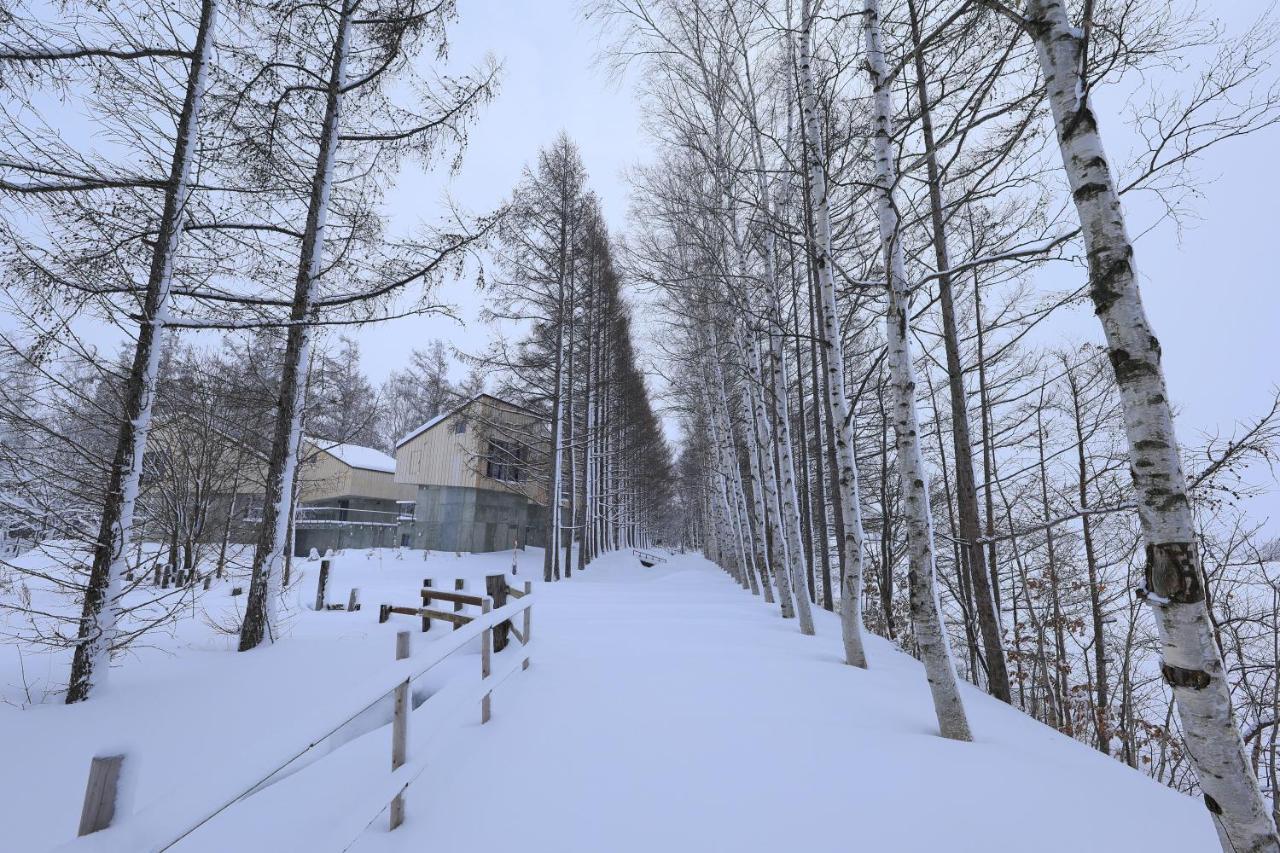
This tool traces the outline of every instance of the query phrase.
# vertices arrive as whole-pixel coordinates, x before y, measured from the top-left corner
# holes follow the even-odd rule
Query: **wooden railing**
[[[349,799],[352,814],[343,827],[353,841],[383,809],[390,808],[390,829],[396,829],[404,820],[404,793],[426,768],[426,755],[408,756],[411,684],[475,639],[481,638],[481,682],[448,684],[423,702],[479,701],[482,725],[492,718],[492,690],[516,670],[530,668],[533,583],[525,581],[523,591],[504,586],[504,591],[516,600],[495,608],[492,598],[431,592],[429,598],[481,606],[481,613],[455,625],[455,631],[428,645],[416,661],[410,654],[411,631],[397,632],[395,663],[359,689],[346,691],[334,699],[342,720],[302,746],[257,762],[257,767],[247,771],[240,782],[196,804],[178,794],[148,808],[126,821],[115,819],[115,796],[122,767],[128,756],[106,754],[92,759],[78,838],[60,849],[71,851],[108,850],[164,851],[191,835],[222,812],[285,777],[302,758],[389,696],[393,697],[391,728],[391,773],[380,782],[362,783]],[[496,634],[504,626],[522,642],[517,654],[503,655],[500,667],[494,668]],[[522,627],[518,631],[510,621],[519,617]],[[446,618],[433,611],[433,618]]]

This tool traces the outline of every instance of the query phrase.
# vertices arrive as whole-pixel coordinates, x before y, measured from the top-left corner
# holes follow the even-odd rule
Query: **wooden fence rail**
[[[391,772],[385,783],[375,781],[352,794],[353,812],[343,825],[351,829],[348,840],[354,840],[370,822],[369,815],[390,807],[390,828],[394,830],[404,821],[404,792],[426,769],[425,756],[408,756],[408,729],[412,683],[477,638],[482,642],[480,685],[447,685],[427,699],[423,705],[449,697],[472,695],[472,701],[479,701],[482,724],[492,719],[492,688],[516,670],[530,668],[532,582],[525,581],[524,590],[509,590],[516,600],[497,608],[490,597],[447,595],[432,589],[431,596],[454,602],[457,607],[477,597],[483,613],[473,617],[442,611],[430,611],[430,617],[455,622],[455,631],[427,645],[417,661],[410,654],[410,631],[397,632],[395,664],[366,683],[363,689],[344,691],[331,706],[340,710],[342,720],[300,747],[262,759],[244,776],[255,781],[224,784],[221,793],[197,804],[179,793],[134,815],[127,828],[114,819],[116,782],[125,756],[96,756],[91,764],[80,829],[81,838],[59,849],[71,851],[113,849],[166,851],[222,812],[282,778],[286,771],[308,753],[390,695],[393,699],[391,730]],[[495,631],[519,615],[524,629],[514,632],[522,644],[516,655],[504,655],[501,667],[494,669]],[[421,616],[424,609],[392,608],[392,612]],[[110,837],[109,848],[96,844],[98,831]],[[380,798],[375,809],[371,797],[377,792]]]

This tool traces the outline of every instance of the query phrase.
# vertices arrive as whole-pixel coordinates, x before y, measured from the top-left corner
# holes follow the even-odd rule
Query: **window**
[[[455,434],[461,434],[466,432],[467,426],[466,420],[461,417],[457,417],[453,422],[452,427],[452,432]]]
[[[260,522],[263,516],[264,500],[264,494],[238,494],[233,496],[231,513],[232,517],[247,522]]]
[[[486,476],[491,479],[506,482],[520,482],[523,478],[523,463],[525,459],[525,449],[523,445],[513,441],[490,440],[486,466]]]

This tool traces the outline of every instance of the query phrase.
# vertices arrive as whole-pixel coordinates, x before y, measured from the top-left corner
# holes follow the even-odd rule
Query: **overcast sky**
[[[1180,408],[1179,433],[1187,443],[1198,442],[1201,433],[1230,430],[1236,422],[1263,411],[1279,378],[1275,340],[1280,331],[1280,289],[1272,253],[1278,238],[1275,205],[1280,185],[1273,159],[1280,132],[1273,131],[1220,147],[1199,167],[1204,197],[1196,204],[1199,218],[1180,234],[1165,224],[1140,237],[1137,261],[1146,305],[1161,342],[1172,396]],[[602,198],[611,229],[622,232],[627,226],[628,189],[622,172],[647,156],[630,81],[613,79],[596,61],[598,35],[593,23],[580,20],[576,0],[460,0],[461,19],[453,37],[453,61],[477,60],[490,51],[505,65],[501,91],[475,128],[463,167],[450,191],[474,210],[493,206],[506,195],[536,151],[563,128],[580,145],[593,187]],[[413,319],[360,333],[367,369],[376,380],[404,361],[411,349],[439,336],[467,350],[481,346],[487,331],[472,320],[465,328],[443,319]],[[439,197],[440,180],[407,170],[390,201],[397,216],[412,216],[416,207]],[[1041,339],[1066,344],[1100,340],[1099,324],[1087,308],[1055,318]],[[1122,103],[1104,93],[1097,98],[1102,126],[1115,161],[1121,161],[1130,136],[1117,112]],[[1246,27],[1265,7],[1263,0],[1219,4],[1229,28]],[[1126,201],[1134,234],[1144,231],[1157,216],[1154,205],[1132,197]],[[446,298],[471,319],[479,301],[468,284],[452,288]],[[1042,273],[1037,282],[1046,288],[1067,286],[1082,270],[1062,267]],[[1188,85],[1192,77],[1172,75],[1160,85]],[[1280,502],[1268,500],[1261,508],[1280,517]]]
[[[450,63],[463,66],[475,64],[491,53],[504,66],[497,98],[485,108],[471,132],[461,171],[448,184],[449,194],[475,213],[492,209],[509,196],[524,167],[563,130],[580,146],[592,189],[600,196],[610,228],[619,230],[625,226],[629,194],[622,174],[629,165],[644,160],[646,148],[638,127],[639,115],[630,87],[596,68],[598,29],[578,14],[576,0],[458,0],[460,20],[451,31]],[[458,307],[465,327],[445,318],[413,318],[358,333],[367,372],[376,382],[405,362],[411,350],[438,336],[466,351],[479,351],[490,332],[474,319],[482,299],[468,282],[446,289],[442,300]],[[389,211],[403,225],[436,214],[446,183],[440,174],[425,174],[416,165],[405,169],[388,200]]]
[[[1273,152],[1280,143],[1280,131],[1274,130],[1217,148],[1201,166],[1203,198],[1195,205],[1200,218],[1180,235],[1168,224],[1142,234],[1137,257],[1145,303],[1161,342],[1172,397],[1180,408],[1179,430],[1184,443],[1198,443],[1201,432],[1229,432],[1235,423],[1263,411],[1279,379],[1275,340],[1280,331],[1280,289],[1272,253],[1278,240],[1275,205],[1280,188]],[[598,31],[578,15],[578,0],[459,0],[460,19],[452,34],[452,63],[470,65],[492,53],[504,66],[500,91],[474,127],[461,172],[448,185],[448,191],[470,210],[483,211],[500,204],[538,150],[563,129],[578,143],[613,232],[627,227],[628,191],[623,172],[646,158],[648,148],[641,135],[638,110],[629,80],[616,80],[597,64]],[[441,296],[458,307],[465,326],[443,318],[404,319],[354,333],[363,348],[365,369],[376,383],[407,360],[410,352],[437,337],[468,352],[481,349],[490,332],[474,320],[481,299],[470,283],[454,283]],[[440,212],[446,178],[407,165],[387,202],[397,230],[434,217]],[[1087,309],[1055,316],[1041,337],[1042,342],[1072,344],[1101,338],[1097,321]],[[1099,115],[1113,161],[1122,161],[1130,136],[1117,115],[1120,99],[1105,91],[1096,94]],[[1269,0],[1238,0],[1217,6],[1230,28],[1243,28],[1263,10]],[[1067,287],[1081,281],[1082,270],[1062,266],[1039,274],[1036,283],[1046,289]],[[1138,198],[1125,199],[1133,233],[1143,232],[1154,218],[1154,207]],[[1165,75],[1161,86],[1188,86],[1192,76]],[[1273,497],[1258,507],[1280,520],[1280,499]],[[642,350],[652,328],[640,323]]]

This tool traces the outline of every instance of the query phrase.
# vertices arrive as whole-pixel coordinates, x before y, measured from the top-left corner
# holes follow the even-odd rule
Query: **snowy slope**
[[[469,648],[420,692],[441,691],[410,715],[410,759],[428,757],[427,771],[409,788],[406,825],[392,833],[366,793],[389,773],[387,728],[376,719],[306,767],[236,805],[173,849],[185,851],[332,850],[571,853],[763,851],[1213,851],[1217,843],[1202,806],[970,689],[965,694],[978,742],[966,745],[938,739],[922,668],[912,659],[872,637],[870,672],[841,664],[838,623],[820,610],[817,638],[807,638],[701,557],[690,554],[646,571],[626,552],[606,556],[568,582],[536,587],[532,668],[512,675],[494,694],[494,720],[482,728],[473,701],[454,707],[446,700],[456,685],[478,682],[477,657]],[[35,850],[70,840],[89,750],[103,743],[111,726],[142,755],[134,822],[181,808],[183,792],[243,769],[245,759],[303,740],[305,725],[389,656],[394,630],[412,626],[407,616],[379,627],[372,603],[361,615],[299,613],[289,639],[259,655],[188,649],[168,663],[138,661],[99,703],[12,714],[2,722],[23,726],[0,781],[4,849]],[[432,572],[406,559],[339,566],[338,592],[356,580],[373,590],[364,600],[404,599],[418,575],[479,574],[504,569],[508,554],[431,557]],[[540,564],[536,550],[521,556],[522,580]],[[445,633],[414,634],[415,654]],[[247,687],[260,692],[259,709],[244,696]],[[125,849],[99,844],[71,849]]]
[[[421,579],[429,577],[451,587],[453,578],[467,578],[470,590],[482,589],[484,575],[510,571],[512,552],[470,555],[434,552],[424,561],[422,552],[347,551],[335,558],[329,582],[329,602],[346,602],[351,586],[360,586],[363,609],[356,613],[312,612],[318,563],[299,559],[293,565],[302,577],[290,591],[281,641],[246,654],[236,653],[236,636],[222,629],[237,626],[245,596],[230,596],[231,586],[248,587],[246,574],[216,583],[172,629],[155,633],[115,662],[108,685],[88,702],[68,707],[56,696],[24,710],[23,670],[38,703],[46,682],[65,681],[71,655],[66,652],[39,654],[28,648],[20,660],[15,645],[0,646],[0,851],[41,851],[74,839],[91,756],[110,751],[125,752],[133,772],[133,807],[143,821],[150,809],[173,813],[179,806],[206,807],[216,792],[245,781],[255,762],[289,756],[335,719],[334,710],[354,688],[392,662],[395,632],[416,626],[416,620],[401,615],[379,626],[378,603],[416,606]],[[541,570],[541,550],[518,554],[523,573]],[[449,625],[436,625],[427,637],[414,632],[415,647],[448,632]],[[132,850],[126,846],[106,844],[103,850]],[[40,554],[31,551],[23,560],[37,563]],[[380,757],[385,765],[385,734]],[[40,605],[55,606],[47,596]]]
[[[820,610],[817,638],[806,638],[700,557],[691,556],[645,571],[628,555],[612,554],[588,568],[587,575],[549,590],[537,619],[540,649],[533,670],[511,684],[488,728],[470,725],[440,757],[441,772],[411,788],[406,826],[390,834],[381,820],[364,835],[360,851],[483,851],[509,849],[570,853],[681,851],[1065,851],[1214,851],[1217,840],[1203,806],[971,689],[965,694],[977,742],[967,745],[939,739],[921,665],[878,638],[870,638],[871,671],[857,671],[841,663],[838,620]]]

